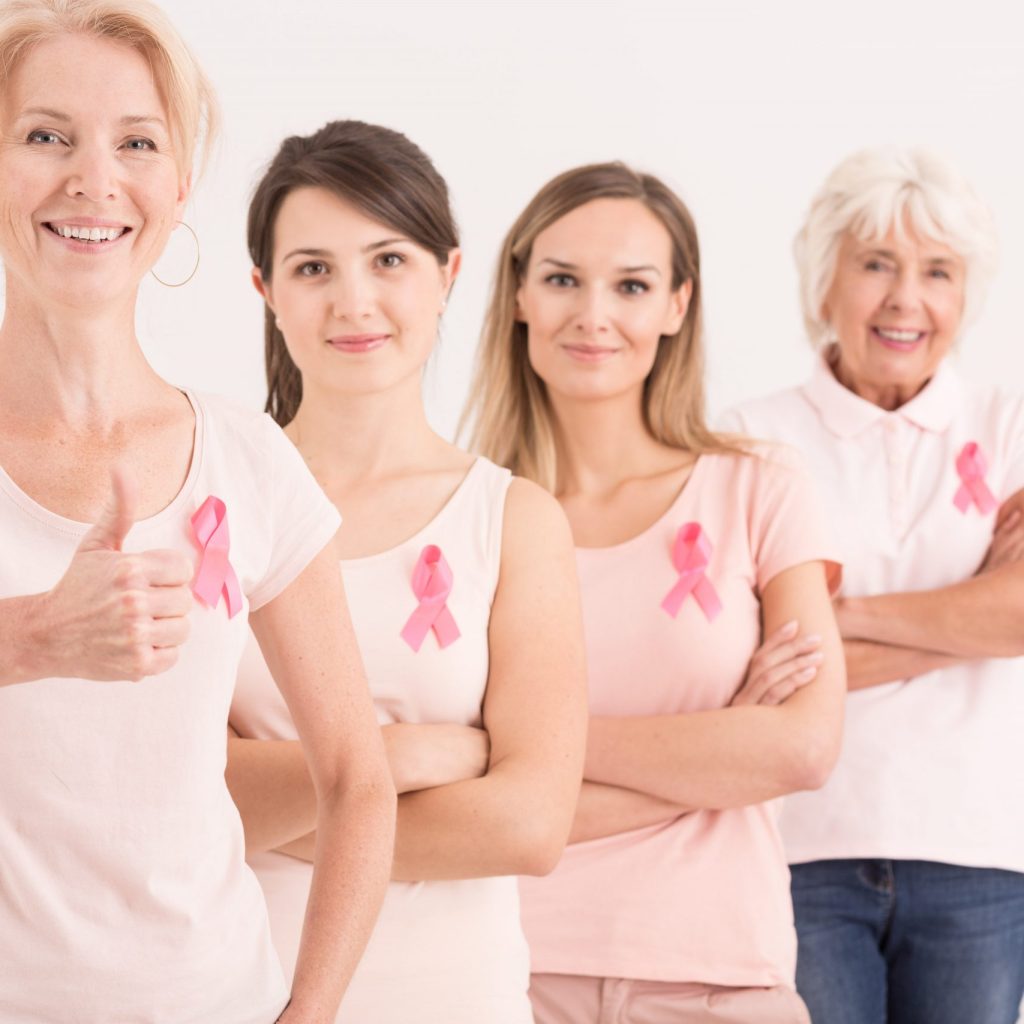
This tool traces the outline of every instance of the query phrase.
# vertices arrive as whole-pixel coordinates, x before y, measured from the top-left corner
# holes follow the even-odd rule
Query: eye
[[[882,260],[875,258],[869,258],[864,265],[865,269],[869,271],[884,272],[890,269],[889,264]]]
[[[143,137],[131,137],[124,142],[123,146],[127,149],[135,151],[156,151],[156,144],[150,139]]]
[[[637,279],[629,279],[620,283],[619,288],[624,294],[631,295],[640,295],[644,294],[650,290],[650,286],[645,282]]]
[[[28,136],[28,141],[47,145],[51,145],[63,142],[63,138],[57,133],[49,130],[37,130],[32,132]]]
[[[929,276],[938,279],[947,281],[952,279],[950,272],[944,268],[940,267],[934,267],[929,270]]]
[[[567,288],[575,286],[578,283],[572,275],[564,273],[556,273],[548,275],[544,278],[545,282],[552,285],[557,288]]]
[[[400,266],[406,262],[406,258],[401,254],[396,252],[386,252],[377,256],[375,261],[377,265],[384,269],[394,269]]]
[[[321,261],[314,260],[303,263],[296,268],[296,274],[300,276],[313,277],[321,276],[327,273],[327,265]]]

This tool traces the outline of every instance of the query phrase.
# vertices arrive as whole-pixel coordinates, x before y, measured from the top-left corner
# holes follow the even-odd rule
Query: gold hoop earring
[[[196,248],[196,254],[194,266],[189,274],[183,281],[176,283],[170,283],[163,280],[151,269],[150,274],[162,285],[169,288],[178,288],[183,286],[190,282],[198,271],[201,253],[199,240],[197,234],[190,225],[183,221],[178,221],[177,224],[185,227],[192,236],[195,242]]]

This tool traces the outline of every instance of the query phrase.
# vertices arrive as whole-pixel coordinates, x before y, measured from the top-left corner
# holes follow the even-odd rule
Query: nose
[[[330,295],[332,313],[335,318],[353,323],[370,317],[374,306],[373,288],[365,276],[357,271],[347,273],[339,269],[336,273]]]
[[[80,143],[72,152],[66,188],[68,195],[77,198],[84,198],[99,202],[116,198],[118,192],[117,157],[101,144]]]
[[[578,299],[573,318],[573,327],[579,334],[592,335],[607,332],[608,328],[608,301],[602,289],[595,287],[584,287],[579,290]]]
[[[916,310],[919,306],[921,301],[921,287],[918,275],[913,268],[905,267],[899,270],[892,280],[891,287],[886,298],[886,304],[889,309],[898,312],[904,312]]]

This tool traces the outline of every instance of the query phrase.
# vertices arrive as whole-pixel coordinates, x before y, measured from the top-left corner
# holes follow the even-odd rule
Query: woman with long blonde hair
[[[838,753],[843,689],[842,655],[830,605],[829,584],[839,575],[811,487],[789,455],[713,434],[704,420],[699,248],[693,221],[683,203],[658,178],[612,163],[576,168],[547,183],[515,222],[504,243],[486,322],[472,407],[474,445],[491,458],[541,483],[559,498],[573,529],[583,597],[591,712],[583,783],[568,849],[551,877],[521,880],[524,923],[532,954],[534,1011],[540,1024],[603,1020],[610,1011],[621,1021],[806,1021],[806,1013],[793,988],[795,945],[787,870],[775,827],[775,797],[823,784]]]

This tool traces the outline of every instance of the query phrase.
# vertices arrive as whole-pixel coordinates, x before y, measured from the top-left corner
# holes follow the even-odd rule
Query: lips
[[[362,334],[358,335],[348,335],[335,337],[328,339],[328,344],[335,350],[352,354],[358,354],[372,351],[384,345],[390,337],[386,334]]]
[[[875,326],[870,329],[873,337],[884,346],[892,350],[904,352],[912,351],[927,337],[927,331],[912,329],[879,327]]]
[[[563,350],[577,361],[586,362],[599,362],[616,355],[617,349],[610,347],[584,344],[564,345]]]

